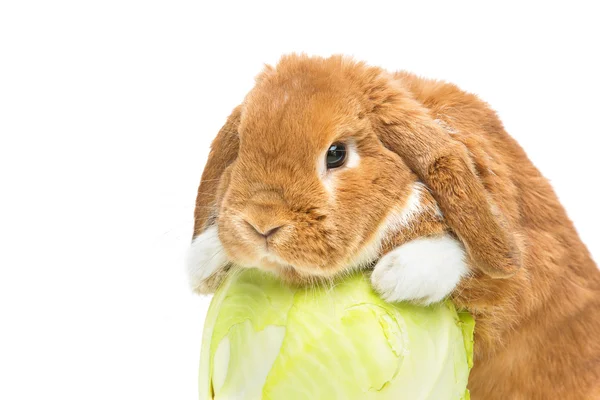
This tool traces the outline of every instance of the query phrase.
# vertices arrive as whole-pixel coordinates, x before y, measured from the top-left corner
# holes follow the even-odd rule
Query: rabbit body
[[[236,107],[215,139],[201,181],[196,202],[194,236],[188,262],[192,286],[197,292],[210,293],[231,269],[260,266],[297,285],[329,279],[354,269],[372,269],[372,284],[388,301],[411,301],[426,304],[449,297],[460,307],[470,310],[476,321],[474,366],[468,383],[473,399],[600,399],[600,273],[546,179],[539,173],[487,104],[449,83],[424,79],[406,72],[392,73],[340,56],[325,58],[292,55],[284,57],[276,67],[266,67],[241,105]],[[328,161],[337,157],[344,160],[338,167]]]

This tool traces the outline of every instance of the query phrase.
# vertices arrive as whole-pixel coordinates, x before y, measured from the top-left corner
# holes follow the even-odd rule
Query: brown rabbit
[[[476,318],[475,363],[469,383],[473,399],[600,399],[600,274],[550,186],[514,140],[504,130],[495,113],[482,101],[450,84],[420,78],[408,73],[392,74],[342,56],[323,58],[294,55],[283,57],[276,68],[268,67],[257,77],[256,85],[240,106],[235,109],[213,143],[197,196],[194,237],[188,261],[191,282],[196,292],[212,292],[229,269],[260,266],[294,282],[327,279],[356,268],[373,269],[372,284],[388,301],[436,302],[448,296]]]

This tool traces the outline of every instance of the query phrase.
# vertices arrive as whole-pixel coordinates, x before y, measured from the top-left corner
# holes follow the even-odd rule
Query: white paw
[[[439,236],[413,240],[395,249],[381,258],[374,268],[371,278],[372,285],[387,302],[411,301],[423,304],[428,304],[441,301],[451,293],[462,278],[468,273],[463,246],[455,239],[446,234]]]
[[[186,261],[189,281],[191,286],[194,291],[201,291],[204,282],[212,275],[226,265],[228,261],[226,253],[218,236],[217,226],[211,226],[194,239],[187,253]]]

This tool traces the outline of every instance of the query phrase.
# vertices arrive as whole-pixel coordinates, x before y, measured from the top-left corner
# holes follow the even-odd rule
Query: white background
[[[482,96],[497,109],[509,132],[516,137],[554,186],[592,253],[600,258],[597,203],[600,71],[598,12],[590,6],[564,1],[564,7],[524,2],[512,7],[501,1],[490,7],[470,1],[454,5],[419,2],[419,7],[373,1],[357,3],[309,2],[243,3],[162,0],[45,1],[5,0],[0,6],[0,399],[195,399],[202,321],[209,300],[188,292],[182,257],[190,237],[195,193],[210,142],[232,108],[239,103],[264,63],[274,63],[283,52],[304,51],[313,54],[345,53],[390,69],[407,69],[429,77],[447,79]]]

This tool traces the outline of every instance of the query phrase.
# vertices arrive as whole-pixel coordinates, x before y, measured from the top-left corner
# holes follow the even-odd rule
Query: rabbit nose
[[[246,224],[251,228],[259,235],[265,238],[265,239],[275,234],[283,225],[274,226],[260,227],[252,223],[247,220],[245,220]]]

